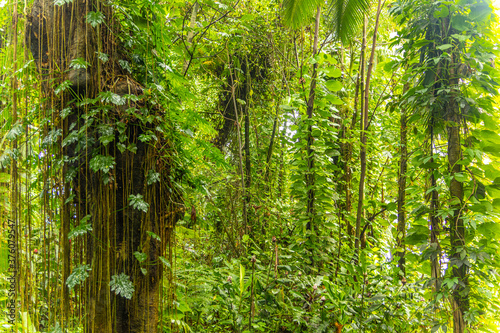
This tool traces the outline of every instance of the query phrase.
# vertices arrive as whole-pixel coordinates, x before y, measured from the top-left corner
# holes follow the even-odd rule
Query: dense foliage
[[[89,332],[94,331],[172,332],[499,332],[500,171],[498,25],[490,0],[389,1],[339,0],[331,2],[299,0],[213,1],[104,1],[50,0],[51,6],[69,12],[82,9],[81,18],[84,53],[51,46],[45,51],[42,37],[35,36],[31,2],[0,1],[0,138],[0,284],[0,329],[24,332]],[[75,84],[73,73],[93,73],[94,84]],[[15,302],[15,323],[10,322],[8,303]],[[63,55],[51,66],[44,56]],[[106,326],[98,326],[101,304]],[[9,250],[10,235],[15,233],[15,250]],[[15,276],[15,297],[8,291]],[[128,327],[116,322],[128,317]]]

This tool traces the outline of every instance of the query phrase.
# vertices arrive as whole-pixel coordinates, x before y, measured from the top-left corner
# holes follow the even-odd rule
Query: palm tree
[[[335,0],[328,4],[327,17],[330,22],[330,24],[334,38],[341,41],[342,43],[347,44],[350,38],[354,36],[358,28],[363,21],[364,15],[368,12],[370,5],[370,0]],[[317,7],[321,5],[325,1],[317,0],[284,0],[283,6],[284,12],[285,24],[292,28],[297,28],[306,23],[308,19],[313,17]]]

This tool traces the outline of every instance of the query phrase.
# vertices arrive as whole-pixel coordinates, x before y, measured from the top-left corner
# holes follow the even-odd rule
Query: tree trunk
[[[461,257],[462,252],[465,245],[465,228],[464,223],[460,216],[464,195],[463,184],[455,179],[455,174],[462,172],[460,161],[462,157],[460,138],[460,131],[461,121],[458,106],[453,93],[449,98],[445,110],[447,117],[448,124],[447,128],[448,138],[448,165],[450,172],[453,177],[450,183],[450,194],[451,202],[450,207],[453,211],[452,215],[447,218],[450,226],[451,255],[453,267],[452,272],[453,277],[458,278],[458,283],[453,291],[452,302],[454,329],[454,333],[463,333],[465,329],[464,316],[469,307],[468,294],[468,270]],[[454,63],[452,60],[449,71],[450,79],[449,86],[454,87],[458,85],[458,80],[454,71]]]
[[[309,123],[306,149],[307,153],[307,164],[306,187],[308,188],[307,195],[307,210],[308,222],[305,229],[309,231],[314,229],[315,211],[314,207],[315,199],[315,193],[314,186],[315,182],[314,163],[314,157],[312,129],[312,124]],[[311,122],[313,117],[316,83],[317,69],[318,65],[316,62],[313,66],[312,81],[311,79],[310,90],[307,105],[307,116],[309,121]],[[319,26],[321,11],[321,7],[318,6],[316,14],[313,48],[313,57],[318,53]]]
[[[63,165],[64,177],[63,198],[71,200],[71,206],[76,207],[78,219],[91,215],[92,233],[85,240],[86,263],[91,266],[90,276],[84,284],[86,298],[80,299],[87,314],[85,332],[157,332],[159,299],[163,268],[159,258],[166,250],[175,221],[182,212],[180,195],[173,191],[168,177],[172,172],[172,161],[167,153],[174,143],[155,128],[159,123],[146,125],[134,116],[124,112],[130,108],[147,108],[151,113],[162,114],[145,100],[123,104],[104,101],[99,93],[104,92],[117,96],[142,95],[142,88],[117,62],[127,58],[115,36],[119,34],[120,26],[113,18],[112,8],[96,1],[77,0],[61,6],[55,5],[53,0],[34,0],[26,38],[39,72],[43,95],[46,99],[43,107],[58,110],[69,107],[72,111],[66,119],[49,124],[49,129],[62,129],[62,141],[76,131],[82,135],[77,141],[66,145],[62,151],[68,161]],[[59,319],[62,327],[68,327],[71,308],[66,280],[69,273],[71,252],[68,236],[70,219],[75,219],[66,211],[63,215],[63,230],[61,235],[63,262],[63,315]],[[111,278],[122,273],[127,275],[135,288],[131,300],[110,290]],[[88,12],[102,12],[106,21],[93,27],[87,21]],[[97,156],[109,157],[114,163],[106,170],[92,165]],[[133,254],[134,250],[147,254],[147,275],[142,273],[140,264]],[[75,103],[75,96],[77,101],[87,97],[101,99],[94,107],[92,103],[82,106]],[[111,143],[100,143],[101,130],[112,129]],[[130,205],[131,196],[143,198],[144,205],[142,211]],[[139,135],[151,132],[157,137],[157,142],[138,140]],[[70,66],[71,60],[82,58],[89,64],[85,67]],[[148,172],[158,172],[159,181],[150,183],[147,177]],[[62,92],[53,89],[63,82],[69,82],[69,88]],[[109,55],[109,60],[105,62],[96,57],[98,52]],[[72,169],[77,170],[76,179],[67,173]],[[133,148],[122,151],[120,144]],[[77,129],[72,131],[67,126],[72,124]],[[99,113],[104,106],[108,113]],[[72,220],[73,225],[78,225],[79,220]],[[151,237],[155,233],[161,240]],[[70,192],[75,199],[69,199]]]
[[[404,278],[405,274],[405,247],[406,225],[406,212],[405,208],[406,198],[406,183],[407,161],[407,119],[405,106],[404,105],[401,111],[400,132],[400,164],[398,182],[398,214],[397,237],[396,239],[398,251],[395,255],[399,257],[398,261],[398,265]],[[404,95],[409,88],[407,83],[402,90]]]
[[[368,123],[369,99],[370,80],[373,68],[374,56],[376,48],[377,33],[378,29],[381,10],[381,0],[379,0],[376,15],[376,19],[373,36],[371,53],[367,71],[363,97],[364,101],[362,109],[363,111],[361,115],[361,133],[360,142],[361,146],[360,151],[360,164],[361,168],[360,173],[360,179],[358,197],[358,204],[356,220],[356,229],[355,250],[359,250],[361,232],[361,221],[363,212],[365,180],[366,176],[366,151]],[[363,47],[366,43],[366,19],[363,28]]]

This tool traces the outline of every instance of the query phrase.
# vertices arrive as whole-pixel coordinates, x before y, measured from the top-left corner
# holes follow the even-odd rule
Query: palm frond
[[[297,28],[304,24],[309,18],[313,17],[315,9],[321,4],[322,0],[284,0],[283,6],[284,18],[285,25],[286,25],[292,28]]]
[[[356,33],[358,28],[362,24],[364,15],[367,13],[370,7],[370,0],[333,0],[330,4],[328,14],[328,16],[331,22],[334,35],[335,38],[343,43],[347,43]]]

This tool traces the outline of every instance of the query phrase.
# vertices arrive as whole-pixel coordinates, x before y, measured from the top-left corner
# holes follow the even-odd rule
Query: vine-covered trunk
[[[400,269],[403,277],[405,274],[405,248],[406,226],[406,210],[405,206],[406,202],[406,183],[407,161],[407,118],[405,106],[404,105],[401,111],[400,126],[400,155],[398,183],[398,212],[397,239],[396,237],[398,251],[396,255],[399,257],[398,262],[398,266]],[[409,86],[405,84],[403,91],[403,95],[408,90]]]
[[[59,319],[61,326],[69,329],[72,304],[67,283],[71,268],[86,267],[90,272],[76,301],[85,308],[85,332],[157,332],[163,266],[160,258],[166,250],[174,224],[182,210],[179,196],[169,180],[173,173],[171,153],[173,142],[159,128],[168,126],[163,122],[144,123],[138,116],[146,112],[160,114],[160,110],[141,97],[142,88],[118,62],[127,58],[118,44],[119,24],[114,20],[111,7],[97,1],[78,0],[59,6],[52,0],[34,0],[26,39],[40,74],[41,92],[45,100],[43,108],[52,113],[52,121],[46,124],[48,133],[62,133],[58,142],[62,147],[62,157],[62,185],[60,247],[63,260],[62,302]],[[86,255],[79,263],[71,254],[70,227],[75,228],[88,220],[91,228],[80,248]],[[146,255],[142,263],[134,256],[134,252]],[[69,110],[64,116],[60,110]]]
[[[315,182],[314,161],[314,155],[312,129],[312,122],[315,98],[316,80],[318,64],[316,62],[313,66],[312,80],[311,81],[309,94],[307,102],[307,117],[309,121],[307,141],[306,149],[307,163],[306,186],[308,190],[307,193],[307,211],[308,221],[306,227],[307,230],[314,230],[315,211],[314,207],[315,201],[315,193],[314,186]],[[313,48],[313,57],[317,54],[318,50],[319,28],[321,9],[322,8],[318,6],[316,14],[315,25]]]
[[[372,42],[372,47],[367,72],[365,85],[360,88],[365,92],[362,95],[362,100],[364,99],[362,106],[361,120],[360,151],[360,175],[358,197],[358,203],[356,219],[356,230],[355,249],[358,250],[360,245],[362,233],[361,232],[361,221],[363,213],[365,181],[366,175],[366,155],[367,133],[369,126],[368,120],[369,102],[370,81],[374,64],[374,58],[376,47],[377,35],[382,2],[379,0],[376,14],[376,18]],[[363,49],[366,44],[366,19],[363,28]],[[363,76],[363,69],[361,74]]]

